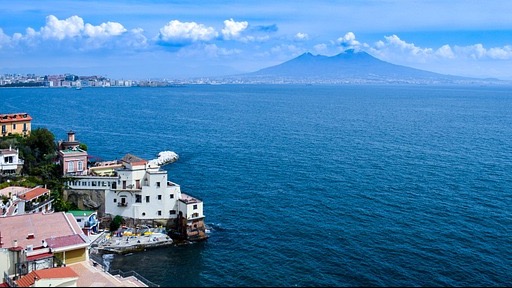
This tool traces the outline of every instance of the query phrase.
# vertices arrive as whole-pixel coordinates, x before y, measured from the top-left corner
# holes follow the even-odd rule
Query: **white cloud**
[[[181,22],[177,20],[171,20],[168,24],[161,28],[158,37],[163,42],[171,44],[186,44],[198,41],[209,41],[217,37],[218,33],[211,27],[207,27],[202,24],[198,24],[194,22]]]
[[[345,49],[356,49],[360,47],[360,42],[356,40],[355,34],[353,32],[349,32],[344,35],[344,36],[337,39],[336,42],[339,45]]]
[[[204,46],[204,51],[209,55],[213,57],[222,56],[229,56],[239,54],[241,51],[238,49],[233,49],[219,48],[217,45],[213,44],[208,44]]]
[[[492,59],[512,59],[512,46],[508,45],[505,46],[501,48],[497,47],[498,48],[490,48],[488,51],[487,55]]]
[[[228,20],[224,20],[224,27],[221,31],[223,38],[227,40],[239,38],[241,33],[245,30],[246,30],[248,26],[248,22],[245,21],[241,22],[237,22],[232,19]]]
[[[149,46],[147,39],[144,35],[144,30],[141,28],[136,28],[131,30],[130,30],[126,36],[123,40],[126,45],[126,46],[134,48],[145,48]]]
[[[508,45],[501,47],[486,48],[481,44],[477,44],[465,46],[451,46],[446,44],[435,50],[432,48],[423,48],[402,40],[396,35],[384,37],[386,41],[378,41],[374,46],[369,49],[371,53],[384,60],[398,60],[401,58],[409,62],[422,63],[433,61],[441,61],[449,59],[456,59],[461,60],[465,59],[474,60],[503,60],[512,59],[512,46]]]
[[[417,46],[412,43],[408,43],[402,40],[396,35],[390,36],[385,36],[385,41],[378,41],[373,47],[369,47],[369,52],[377,57],[382,60],[386,61],[390,61],[394,63],[405,63],[409,62],[422,63],[426,62],[428,58],[436,57],[433,48],[422,48]],[[444,48],[437,54],[444,52],[448,52],[446,48]]]
[[[82,31],[84,28],[84,23],[83,19],[75,15],[68,18],[64,20],[60,20],[56,17],[52,15],[46,16],[46,26],[42,27],[40,32],[42,37],[45,39],[54,38],[60,40],[67,38],[75,37],[80,36]]]
[[[443,46],[436,50],[435,55],[440,56],[438,57],[452,59],[455,57],[454,53],[449,45],[443,45]]]
[[[294,40],[295,39],[299,41],[304,41],[309,39],[309,35],[308,34],[299,32],[300,33],[298,33],[294,36]]]
[[[90,24],[89,23],[85,24],[84,30],[84,34],[91,38],[98,37],[102,37],[117,36],[122,34],[127,31],[120,23],[114,22],[106,22],[108,23],[103,23],[97,26],[94,26]]]

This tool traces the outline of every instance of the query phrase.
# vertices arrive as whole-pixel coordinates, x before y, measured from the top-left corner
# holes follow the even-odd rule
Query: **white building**
[[[24,162],[23,160],[19,158],[19,153],[18,149],[12,149],[10,146],[9,149],[0,149],[0,175],[12,175],[20,173],[23,166]]]
[[[112,218],[118,215],[133,220],[133,225],[150,223],[154,222],[168,227],[173,226],[190,240],[201,240],[206,238],[204,222],[203,205],[202,201],[189,195],[182,193],[179,185],[168,180],[167,171],[160,169],[159,165],[127,153],[119,162],[119,165],[108,165],[112,171],[103,170],[100,174],[98,170],[93,170],[95,175],[74,177],[74,179],[66,184],[72,189],[95,189],[105,189],[105,201],[104,205],[105,215]],[[110,175],[108,176],[99,176],[97,175]]]
[[[38,186],[33,188],[29,188],[17,186],[11,186],[0,190],[0,197],[3,199],[0,202],[0,217],[4,217],[11,216],[34,213],[42,212],[46,213],[53,212],[53,198],[51,198],[51,194],[49,189]]]

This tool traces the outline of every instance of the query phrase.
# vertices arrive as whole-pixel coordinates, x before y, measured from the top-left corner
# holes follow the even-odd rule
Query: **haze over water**
[[[1,113],[28,112],[33,118],[33,128],[46,127],[55,134],[56,140],[65,139],[67,130],[74,130],[78,140],[86,144],[90,154],[106,160],[119,159],[128,153],[147,159],[156,158],[158,152],[172,150],[180,156],[178,161],[165,167],[169,172],[169,180],[180,184],[183,191],[204,200],[206,223],[212,228],[208,242],[115,257],[111,264],[113,269],[134,270],[150,280],[163,286],[508,286],[512,281],[512,146],[512,87],[444,86],[397,86],[205,85],[170,88],[8,89],[0,89]]]

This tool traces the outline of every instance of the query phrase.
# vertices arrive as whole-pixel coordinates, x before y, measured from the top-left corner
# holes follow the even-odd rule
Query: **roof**
[[[0,217],[0,232],[2,236],[2,248],[8,248],[13,246],[14,240],[17,240],[18,246],[25,247],[32,244],[34,248],[41,247],[44,240],[49,242],[49,239],[80,234],[83,235],[83,232],[72,214],[63,212],[56,212],[51,214],[37,213],[25,214],[6,217]],[[84,234],[83,244],[88,243]],[[61,242],[56,242],[55,245],[60,245]],[[27,237],[30,233],[34,237]]]
[[[84,244],[85,241],[80,235],[76,234],[74,235],[70,235],[58,237],[47,238],[46,241],[48,245],[48,247],[54,249],[71,246],[77,245]]]
[[[143,159],[131,154],[126,154],[121,160],[121,161],[134,165],[142,165],[147,163],[147,160]]]
[[[4,195],[8,196],[10,192],[11,194],[12,195],[20,195],[26,191],[30,190],[31,188],[24,187],[18,186],[11,186],[1,189],[0,190],[0,195]]]
[[[26,259],[28,262],[37,260],[46,258],[50,258],[53,257],[53,253],[47,252],[49,253],[43,253],[30,256],[27,256]]]
[[[48,189],[40,187],[37,187],[19,196],[19,198],[20,198],[24,200],[31,200],[36,198],[46,193],[48,193],[51,191]]]
[[[79,276],[74,270],[69,267],[58,267],[56,268],[52,268],[39,270],[35,270],[22,277],[16,282],[19,287],[29,287],[35,284],[35,280],[44,279],[53,279],[74,278],[78,278]]]
[[[30,121],[32,120],[31,116],[26,113],[15,113],[13,114],[0,114],[0,123],[9,123],[13,122]]]
[[[0,154],[5,155],[14,155],[18,154],[18,151],[16,149],[12,149],[12,148],[10,149],[0,149]]]

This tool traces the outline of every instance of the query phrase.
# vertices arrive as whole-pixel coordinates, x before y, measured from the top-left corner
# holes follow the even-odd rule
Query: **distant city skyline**
[[[173,79],[218,76],[252,72],[288,61],[306,52],[329,56],[335,55],[347,49],[362,50],[379,59],[391,63],[443,74],[483,78],[512,79],[512,17],[508,14],[512,9],[512,2],[499,0],[483,2],[470,0],[438,1],[367,0],[357,1],[208,1],[56,1],[29,1],[4,1],[0,10],[0,74],[13,73],[99,75],[111,78],[141,80],[151,78],[164,78]]]

